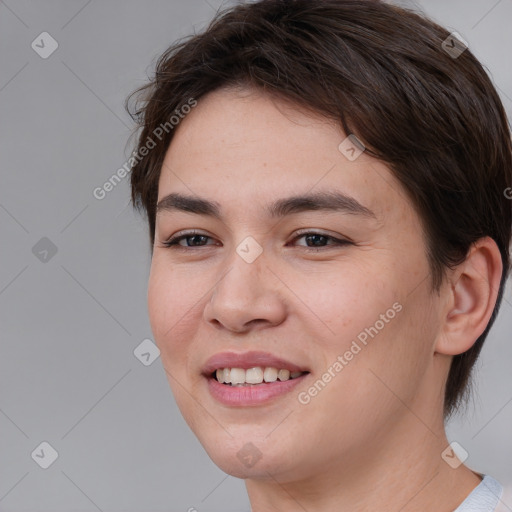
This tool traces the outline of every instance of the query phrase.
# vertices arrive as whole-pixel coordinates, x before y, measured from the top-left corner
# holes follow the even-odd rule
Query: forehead
[[[364,153],[354,159],[349,159],[339,148],[348,137],[335,122],[254,89],[218,89],[200,99],[197,105],[178,125],[166,154],[160,177],[158,200],[171,193],[199,196],[212,199],[220,205],[236,201],[247,208],[254,203],[263,204],[288,196],[296,196],[311,192],[339,192],[353,198],[380,217],[391,212],[409,211],[411,207],[401,186],[386,165]]]

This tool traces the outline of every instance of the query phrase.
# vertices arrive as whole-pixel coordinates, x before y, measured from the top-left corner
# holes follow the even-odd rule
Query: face
[[[351,466],[394,442],[385,438],[409,411],[402,404],[429,403],[429,395],[441,395],[433,380],[437,372],[433,349],[439,329],[438,306],[430,292],[430,277],[420,222],[404,192],[387,167],[364,152],[357,157],[357,147],[345,140],[347,136],[332,122],[252,90],[239,91],[222,89],[203,97],[179,125],[165,157],[159,183],[155,241],[148,290],[148,303],[151,326],[172,391],[182,414],[214,462],[226,472],[239,477],[259,479],[275,477],[284,482],[332,472],[336,465]]]

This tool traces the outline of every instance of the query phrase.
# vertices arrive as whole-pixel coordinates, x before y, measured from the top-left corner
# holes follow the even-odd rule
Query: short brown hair
[[[446,42],[450,32],[416,12],[376,0],[260,0],[219,11],[204,32],[176,42],[158,60],[154,78],[127,98],[126,107],[140,128],[138,149],[192,97],[196,100],[216,89],[229,86],[247,86],[256,87],[337,121],[346,134],[354,134],[364,143],[367,153],[385,162],[406,191],[422,221],[432,279],[432,289],[438,291],[446,271],[464,260],[472,244],[485,235],[495,239],[501,254],[503,271],[496,305],[487,328],[468,351],[453,358],[445,392],[444,414],[448,418],[468,397],[471,371],[498,312],[510,266],[509,245],[511,234],[512,202],[504,196],[512,183],[512,143],[507,117],[499,97],[484,69],[469,49],[456,56],[447,51]],[[131,181],[133,206],[147,214],[151,247],[153,246],[158,182],[165,154],[175,132],[161,129],[162,136],[147,155],[132,162]],[[133,96],[138,100],[131,106]]]

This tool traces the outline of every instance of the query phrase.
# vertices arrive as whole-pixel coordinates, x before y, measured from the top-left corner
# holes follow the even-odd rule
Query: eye
[[[334,237],[323,233],[304,231],[293,239],[292,243],[304,239],[307,245],[298,244],[299,247],[303,247],[307,251],[318,252],[325,248],[334,247],[338,247],[346,245],[354,245],[351,241]],[[214,240],[209,235],[196,231],[185,232],[179,233],[160,243],[164,247],[182,250],[189,250],[195,247],[204,247],[210,245],[219,245],[215,243],[207,243],[208,240]],[[185,244],[180,243],[185,240]]]
[[[201,247],[207,244],[204,243],[208,239],[212,238],[200,232],[192,231],[191,232],[179,234],[173,236],[167,240],[161,242],[163,247],[173,247],[182,249],[186,249],[188,247]],[[184,245],[179,242],[184,241],[187,243]],[[189,240],[191,243],[189,244]]]
[[[341,239],[322,233],[314,232],[306,231],[308,232],[303,232],[294,238],[293,242],[304,238],[306,242],[306,246],[300,245],[308,250],[317,251],[323,248],[332,246],[337,247],[345,245],[354,244],[350,241],[345,239]],[[330,240],[331,244],[327,244]]]

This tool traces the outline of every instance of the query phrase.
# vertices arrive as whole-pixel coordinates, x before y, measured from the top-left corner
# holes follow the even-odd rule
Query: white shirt
[[[496,512],[501,509],[498,508],[503,492],[503,486],[496,480],[488,475],[482,475],[484,480],[474,489],[454,512]]]

